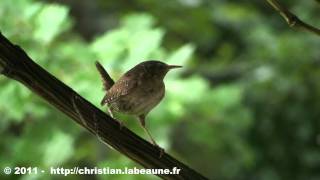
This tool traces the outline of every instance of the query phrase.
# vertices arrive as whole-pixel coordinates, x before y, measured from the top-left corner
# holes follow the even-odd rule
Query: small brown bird
[[[163,98],[165,94],[165,85],[163,80],[168,71],[175,68],[179,68],[183,66],[172,65],[168,65],[162,62],[153,60],[151,61],[146,61],[139,64],[134,67],[121,76],[119,80],[115,83],[105,70],[102,65],[98,62],[96,62],[96,66],[102,78],[103,82],[104,89],[106,92],[106,94],[101,102],[102,107],[105,103],[108,107],[108,111],[113,118],[113,111],[136,116],[139,120],[142,127],[145,131],[155,146],[158,146],[152,137],[145,125],[145,120],[146,116]],[[120,123],[121,127],[122,125],[121,121]]]

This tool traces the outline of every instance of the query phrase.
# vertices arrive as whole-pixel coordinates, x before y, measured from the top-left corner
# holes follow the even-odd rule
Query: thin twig
[[[79,117],[79,118],[84,126],[88,127],[87,123],[82,114],[80,110],[79,109],[78,104],[77,106],[76,101],[82,100],[78,97],[79,96],[75,94],[72,98],[72,102],[74,109],[77,113]]]
[[[266,0],[274,9],[280,13],[280,14],[286,21],[290,27],[297,28],[307,31],[308,31],[315,34],[320,35],[320,29],[317,28],[304,22],[297,17],[296,15],[291,12],[284,6],[280,4],[278,0]]]

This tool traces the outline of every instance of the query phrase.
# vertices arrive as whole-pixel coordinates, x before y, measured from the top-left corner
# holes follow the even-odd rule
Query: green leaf
[[[99,37],[92,43],[90,47],[93,52],[97,55],[98,59],[98,60],[102,60],[107,63],[109,63],[107,65],[108,67],[112,66],[115,61],[123,54],[126,48],[129,36],[130,36],[129,32],[121,29],[122,30],[114,30],[106,33],[100,37]]]
[[[158,28],[159,29],[140,31],[132,35],[129,40],[128,49],[129,52],[128,57],[123,66],[124,69],[128,69],[132,67],[138,63],[136,62],[152,59],[150,55],[160,47],[164,35],[164,31],[162,29]]]
[[[192,77],[187,79],[179,80],[171,80],[171,79],[166,81],[166,87],[169,98],[170,97],[176,101],[178,101],[186,103],[191,103],[196,102],[200,100],[202,95],[204,95],[208,88],[208,86],[204,80],[200,77],[198,76],[194,76]]]
[[[23,13],[23,17],[27,20],[32,20],[33,17],[38,14],[40,10],[41,11],[44,6],[43,4],[39,3],[32,3],[34,4],[30,4],[30,5],[25,7]]]
[[[174,52],[167,58],[167,62],[168,64],[185,65],[187,62],[191,57],[195,49],[195,46],[191,44],[188,44],[184,45]]]
[[[14,82],[8,82],[7,84],[2,86],[0,90],[0,98],[1,102],[7,102],[1,106],[0,107],[0,111],[4,111],[10,120],[19,121],[23,120],[23,117],[25,113],[24,108],[24,106],[28,103],[27,99],[30,94],[30,93],[26,88],[19,84]]]
[[[38,40],[44,44],[47,44],[51,42],[57,35],[63,31],[62,25],[66,23],[68,13],[68,9],[66,7],[58,5],[47,5],[49,6],[45,6],[37,16],[36,19],[36,29],[34,33],[34,37]]]
[[[128,29],[131,32],[138,32],[142,30],[149,29],[154,25],[155,21],[153,17],[148,14],[140,13],[138,14],[131,14],[127,16],[124,17],[122,21],[121,25],[124,29]]]
[[[50,166],[55,166],[60,165],[70,157],[72,156],[74,150],[73,147],[73,139],[71,136],[60,131],[56,131],[53,137],[49,141],[46,146],[44,153],[44,164],[49,167]]]

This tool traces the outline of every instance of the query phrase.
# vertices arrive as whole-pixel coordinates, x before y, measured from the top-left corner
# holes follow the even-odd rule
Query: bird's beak
[[[168,69],[181,68],[183,66],[175,65],[168,65]]]

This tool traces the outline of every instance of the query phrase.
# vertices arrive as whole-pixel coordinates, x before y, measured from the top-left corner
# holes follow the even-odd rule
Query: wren
[[[139,120],[140,124],[146,133],[149,137],[151,141],[155,146],[159,147],[155,141],[146,127],[145,120],[147,115],[163,98],[165,94],[165,85],[163,81],[165,76],[169,70],[182,67],[182,66],[173,65],[169,65],[165,63],[158,61],[151,60],[140,63],[128,71],[120,77],[118,81],[114,83],[114,82],[100,63],[96,61],[96,66],[102,78],[104,90],[107,91],[101,102],[102,106],[106,104],[111,117],[114,117],[113,112],[118,112],[130,115],[136,116]],[[120,127],[122,126],[122,122],[120,122]]]

